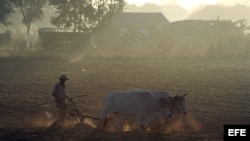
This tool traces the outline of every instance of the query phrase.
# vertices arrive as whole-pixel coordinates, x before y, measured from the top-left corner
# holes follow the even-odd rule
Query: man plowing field
[[[57,124],[61,124],[64,125],[65,120],[67,113],[67,107],[66,103],[65,98],[67,98],[71,101],[73,100],[67,95],[66,94],[66,88],[65,84],[66,80],[70,80],[69,79],[65,74],[62,74],[62,75],[58,77],[60,81],[55,85],[53,89],[52,94],[55,98],[55,102],[58,109],[59,109],[60,117],[57,122],[59,123]]]
[[[66,117],[68,114],[74,118],[78,123],[80,123],[84,120],[83,119],[87,117],[97,119],[99,120],[99,118],[94,117],[86,115],[83,115],[77,107],[73,99],[74,98],[85,96],[86,95],[84,95],[73,97],[72,98],[67,95],[66,94],[66,87],[65,83],[67,79],[68,80],[70,79],[64,74],[62,74],[62,75],[57,78],[59,78],[59,82],[56,84],[55,85],[53,89],[52,94],[55,98],[55,103],[57,107],[59,110],[60,117],[58,120],[57,119],[53,125],[58,126],[64,126]]]

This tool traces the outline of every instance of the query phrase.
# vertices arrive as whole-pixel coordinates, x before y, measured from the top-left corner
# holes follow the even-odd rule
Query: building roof
[[[153,13],[145,13],[127,12],[122,12],[124,13],[119,13],[114,15],[111,20],[111,24],[121,25],[125,26],[136,25],[155,24],[168,24],[170,23],[163,14],[159,12]]]
[[[150,25],[154,25],[159,26],[157,25],[165,26],[170,24],[170,23],[166,17],[160,12],[122,12],[120,13],[116,13],[114,16],[113,14],[110,18],[110,15],[106,15],[102,21],[94,28],[93,33],[95,33],[100,30],[100,29],[104,30],[117,29],[115,30],[120,29],[126,27],[146,27],[146,28]]]

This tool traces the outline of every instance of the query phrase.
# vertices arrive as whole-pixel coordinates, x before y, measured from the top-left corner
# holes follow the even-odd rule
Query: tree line
[[[13,24],[7,19],[14,13],[19,11],[22,15],[22,23],[26,26],[27,30],[27,34],[29,35],[31,25],[34,23],[42,20],[44,16],[44,8],[47,4],[51,6],[55,9],[56,16],[51,17],[51,23],[59,28],[67,29],[72,28],[74,32],[90,32],[98,24],[107,17],[117,12],[123,11],[125,4],[125,0],[0,0],[0,24],[7,26]]]
[[[128,28],[126,34],[121,37],[119,33],[115,34],[109,30],[105,33],[101,34],[102,38],[96,40],[96,46],[102,46],[108,50],[120,50],[116,53],[123,52],[130,51],[128,55],[139,56],[149,56],[166,57],[209,58],[249,58],[250,54],[250,27],[248,24],[246,19],[241,19],[235,22],[227,20],[221,20],[219,16],[214,20],[190,20],[178,21],[165,25],[148,25],[148,27],[150,34],[147,35],[141,34],[139,28]],[[51,23],[57,27],[65,30],[69,29],[73,29],[74,32],[93,32],[93,29],[96,29],[102,26],[105,21],[114,14],[123,11],[125,4],[124,0],[0,0],[0,23],[7,26],[13,24],[7,20],[14,12],[21,12],[23,19],[23,23],[27,28],[27,34],[29,34],[31,24],[43,19],[43,11],[47,4],[53,7],[57,16],[51,17]],[[137,47],[138,41],[143,48]]]
[[[117,50],[117,55],[128,56],[141,56],[171,58],[198,58],[221,59],[226,59],[230,58],[233,59],[237,58],[241,59],[245,59],[249,58],[250,54],[250,27],[247,23],[247,19],[240,19],[236,21],[224,20],[219,18],[212,20],[185,20],[172,22],[168,24],[163,25],[155,24],[151,24],[147,27],[149,34],[142,34],[140,28],[134,27],[136,28],[127,27],[127,32],[123,36],[119,36],[119,33],[115,33],[108,30],[105,35],[101,34],[99,35],[102,36],[101,41],[97,41],[97,46],[104,46],[108,50]],[[118,54],[120,52],[123,54]]]

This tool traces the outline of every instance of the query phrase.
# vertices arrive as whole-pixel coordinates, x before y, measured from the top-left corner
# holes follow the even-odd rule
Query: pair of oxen
[[[153,123],[157,123],[161,119],[168,119],[175,114],[186,114],[185,102],[185,98],[187,94],[181,95],[171,96],[170,92],[164,91],[154,91],[150,90],[134,89],[135,90],[123,91],[118,91],[109,93],[104,101],[104,105],[100,120],[100,122],[98,126],[98,130],[104,130],[109,120],[115,120],[113,121],[120,132],[122,130],[121,121],[127,120],[131,118],[135,120],[140,130],[151,127]]]

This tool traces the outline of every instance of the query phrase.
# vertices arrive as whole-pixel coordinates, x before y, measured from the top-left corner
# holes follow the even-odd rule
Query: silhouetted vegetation
[[[139,27],[127,27],[127,32],[123,36],[119,36],[114,30],[109,30],[99,35],[104,37],[106,42],[97,43],[103,52],[111,52],[112,57],[114,54],[122,56],[135,56],[139,57],[141,56],[155,58],[200,58],[219,59],[238,58],[242,59],[245,58],[249,58],[250,42],[249,28],[245,19],[242,19],[235,22],[227,20],[222,20],[219,19],[215,20],[188,20],[172,22],[172,23],[164,25],[157,25],[149,24],[148,27],[143,26],[149,31],[148,35],[142,34]],[[108,53],[103,53],[99,52],[100,55],[107,56]]]
[[[51,22],[54,25],[58,27],[62,28],[66,30],[70,28],[73,28],[74,32],[79,31],[79,32],[83,31],[88,32],[92,30],[103,18],[105,15],[112,14],[122,11],[123,11],[124,5],[125,5],[124,0],[93,0],[95,1],[89,0],[84,0],[86,1],[80,0],[49,0],[49,4],[55,7],[56,8],[56,12],[58,15],[54,17],[52,17]]]
[[[166,35],[169,39],[168,42],[173,43],[169,46],[165,46],[172,49],[172,54],[169,55],[183,54],[179,56],[188,57],[200,57],[205,58],[203,57],[216,58],[244,58],[249,55],[248,51],[250,46],[248,30],[249,28],[247,27],[246,20],[239,20],[235,22],[225,20],[216,20],[207,20],[209,21],[193,20],[179,21],[170,24],[165,31]]]
[[[20,8],[23,18],[23,23],[27,28],[27,33],[29,36],[31,24],[38,21],[39,19],[40,21],[43,17],[43,12],[42,8],[43,8],[46,2],[45,0],[22,0],[22,3],[20,4]]]
[[[0,24],[9,25],[12,23],[8,21],[8,18],[12,15],[10,14],[14,13],[14,8],[15,0],[1,0],[0,3]]]
[[[124,0],[89,0],[85,1],[81,0],[49,0],[49,5],[55,9],[56,16],[52,17],[51,22],[65,33],[52,32],[44,34],[43,38],[50,39],[46,42],[42,39],[42,44],[44,49],[48,49],[65,46],[74,49],[76,48],[81,49],[75,56],[95,56],[112,57],[116,56],[127,57],[171,58],[198,58],[221,59],[227,59],[231,58],[246,59],[250,57],[250,40],[249,27],[246,19],[238,19],[237,21],[223,20],[219,16],[214,20],[190,20],[176,21],[171,23],[167,22],[163,24],[155,22],[156,20],[148,22],[144,21],[145,25],[139,24],[130,25],[124,24],[117,27],[117,22],[111,21],[115,14],[122,12],[125,5]],[[16,10],[20,10],[23,16],[23,22],[26,26],[28,35],[32,23],[43,18],[43,12],[46,0],[24,0],[22,1],[14,0],[8,1],[1,1],[0,8],[2,12],[0,12],[0,23],[8,25],[8,17]],[[24,46],[25,38],[20,36],[24,41],[19,42],[20,44],[14,46]],[[70,30],[74,31],[69,34],[65,32]],[[72,33],[74,32],[81,32],[84,34]],[[192,16],[198,15],[196,11]],[[16,44],[18,41],[12,41]],[[71,52],[68,49],[66,53]],[[13,42],[8,45],[12,46]]]

